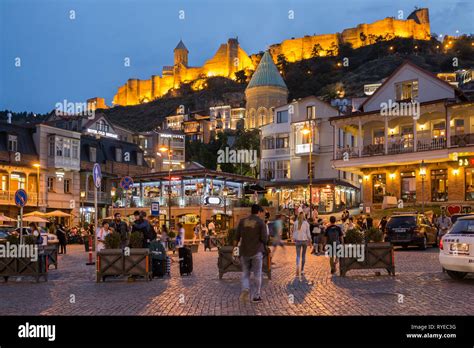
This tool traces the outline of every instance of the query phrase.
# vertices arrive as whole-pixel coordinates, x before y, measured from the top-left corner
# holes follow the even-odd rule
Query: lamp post
[[[424,213],[425,204],[424,199],[424,190],[425,192],[424,186],[426,174],[426,165],[424,162],[424,160],[423,159],[420,165],[419,173],[421,177],[422,181],[422,213]]]
[[[312,218],[312,179],[313,175],[312,164],[313,139],[313,134],[311,121],[309,121],[309,126],[305,125],[301,132],[304,136],[309,134],[309,165],[309,195],[310,219]]]
[[[171,138],[168,138],[168,147],[167,147],[163,145],[158,149],[162,152],[167,152],[168,154],[168,205],[168,221],[170,231],[171,229]]]
[[[227,226],[227,211],[226,207],[227,207],[226,203],[228,194],[228,188],[226,187],[225,186],[222,190],[222,194],[224,201],[224,230],[226,230]]]
[[[113,212],[114,204],[114,199],[116,195],[116,188],[114,187],[113,186],[110,192],[111,198],[111,215],[113,218],[114,214]]]
[[[83,226],[84,222],[84,199],[86,195],[86,193],[85,191],[81,191],[80,194],[80,218],[81,226]]]
[[[38,163],[33,164],[33,165],[37,170],[37,204],[37,208],[39,208],[40,189],[40,171],[41,165]]]

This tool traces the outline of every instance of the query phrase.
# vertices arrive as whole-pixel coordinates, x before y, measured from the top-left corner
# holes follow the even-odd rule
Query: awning
[[[48,217],[71,217],[72,214],[66,213],[62,211],[58,210],[57,210],[44,214]]]
[[[278,181],[266,181],[264,185],[266,189],[267,188],[274,188],[280,187],[284,188],[286,187],[309,186],[309,179],[302,179],[298,180],[284,181],[286,180]],[[312,179],[312,185],[314,188],[321,187],[328,185],[344,186],[355,189],[355,190],[359,190],[359,188],[355,186],[350,183],[340,179],[334,179],[329,178],[329,179]]]

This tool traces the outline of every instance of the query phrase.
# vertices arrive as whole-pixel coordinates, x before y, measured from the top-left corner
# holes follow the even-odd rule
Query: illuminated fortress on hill
[[[202,67],[192,67],[188,65],[188,50],[181,40],[174,50],[174,66],[164,66],[162,70],[162,76],[154,75],[148,80],[130,79],[122,86],[118,90],[113,100],[114,105],[134,105],[151,101],[164,95],[172,88],[178,88],[181,82],[190,82],[202,78],[212,76],[220,76],[235,79],[235,72],[242,70],[255,70],[260,57],[256,55],[249,56],[240,46],[237,38],[230,38],[227,43],[221,45],[213,57],[205,62]],[[370,24],[361,24],[354,28],[345,29],[340,33],[309,36],[286,40],[278,44],[270,45],[269,50],[275,63],[278,56],[283,54],[289,62],[310,58],[314,55],[315,46],[318,46],[318,55],[323,56],[337,53],[337,49],[341,43],[350,43],[354,49],[375,43],[375,40],[388,40],[398,37],[411,38],[421,40],[430,40],[430,31],[429,12],[427,8],[414,10],[405,20],[388,17]]]

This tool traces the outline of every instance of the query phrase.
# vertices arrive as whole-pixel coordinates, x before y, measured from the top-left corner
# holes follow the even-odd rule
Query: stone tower
[[[189,51],[188,50],[182,41],[181,39],[178,44],[174,50],[174,64],[175,66],[181,64],[183,64],[186,68],[188,65],[188,55]]]
[[[245,91],[246,103],[246,110],[245,129],[258,128],[273,121],[273,108],[286,104],[288,96],[288,89],[275,64],[270,54],[267,50],[263,56]]]

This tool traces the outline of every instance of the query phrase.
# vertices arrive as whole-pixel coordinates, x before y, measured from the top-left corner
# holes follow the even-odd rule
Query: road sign
[[[24,207],[26,205],[28,198],[28,196],[25,190],[21,189],[20,189],[16,191],[14,196],[15,204],[20,207]]]
[[[152,202],[151,205],[151,215],[154,216],[159,216],[160,214],[160,206],[158,202]]]
[[[120,183],[120,186],[125,190],[129,190],[133,185],[133,180],[130,176],[126,176],[124,177],[123,177]]]
[[[93,169],[93,176],[94,186],[95,184],[96,188],[100,188],[101,184],[101,181],[102,177],[100,165],[97,163],[95,163]]]

